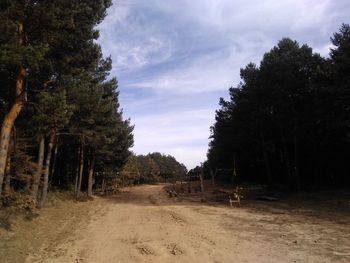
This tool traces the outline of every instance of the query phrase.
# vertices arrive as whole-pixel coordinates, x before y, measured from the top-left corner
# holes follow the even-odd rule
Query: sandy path
[[[29,256],[25,262],[30,263],[38,262],[63,263],[103,263],[126,262],[267,262],[350,262],[350,255],[346,253],[350,247],[348,241],[350,237],[350,232],[343,232],[348,228],[327,222],[316,222],[310,225],[308,220],[304,221],[294,215],[288,224],[277,224],[275,220],[285,220],[285,214],[274,214],[254,213],[246,209],[231,209],[227,207],[218,207],[175,201],[166,197],[162,186],[142,186],[128,189],[128,193],[122,193],[108,199],[99,199],[92,202],[105,207],[97,214],[92,216],[86,227],[76,232],[74,237],[59,245],[55,251],[44,258],[39,256]],[[339,244],[343,246],[332,246],[332,239],[322,238],[327,235],[327,231],[334,234],[332,238],[339,236]]]

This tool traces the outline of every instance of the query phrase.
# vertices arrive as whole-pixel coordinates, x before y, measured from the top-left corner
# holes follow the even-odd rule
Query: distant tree
[[[120,173],[120,175],[125,186],[125,181],[131,182],[133,184],[140,184],[141,178],[141,171],[142,167],[140,166],[140,162],[138,161],[138,157],[132,154],[133,155],[130,155],[126,163],[123,167]]]
[[[171,181],[178,180],[184,177],[187,171],[184,165],[179,163],[173,156],[167,155],[162,154],[158,152],[154,152],[147,155],[131,155],[126,163],[123,167],[121,171],[121,176],[126,180],[133,183],[155,183],[160,182],[166,180]]]
[[[151,153],[147,155],[150,158],[154,160],[157,164],[160,170],[160,174],[159,174],[166,182],[167,178],[169,180],[173,180],[173,181],[181,178],[186,175],[187,170],[186,170],[185,166],[177,161],[173,156],[167,155],[162,154],[158,152],[154,152],[156,153]]]

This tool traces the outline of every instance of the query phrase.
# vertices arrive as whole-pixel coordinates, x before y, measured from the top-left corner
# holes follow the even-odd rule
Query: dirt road
[[[90,203],[101,207],[96,214],[91,216],[89,221],[83,229],[77,229],[69,239],[61,243],[52,251],[44,256],[40,253],[28,255],[26,263],[44,262],[57,263],[103,263],[126,262],[258,262],[262,263],[285,262],[350,262],[350,221],[336,222],[330,218],[317,218],[305,216],[303,213],[276,209],[266,212],[243,208],[232,209],[227,206],[211,206],[204,204],[198,204],[167,197],[161,185],[155,186],[144,186],[127,189],[127,191],[106,199],[98,198]]]

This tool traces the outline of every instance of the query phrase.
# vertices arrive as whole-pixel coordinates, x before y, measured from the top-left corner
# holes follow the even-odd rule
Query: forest
[[[187,172],[187,168],[182,164],[177,161],[173,156],[169,155],[162,154],[158,152],[154,152],[146,155],[136,155],[132,154],[128,159],[126,163],[123,167],[120,173],[119,179],[119,183],[122,183],[122,185],[135,185],[147,183],[150,184],[159,183],[157,182],[172,183],[182,180],[186,176]]]
[[[186,167],[176,161],[174,157],[155,153],[137,156],[129,150],[133,145],[133,126],[130,119],[124,119],[118,100],[118,83],[115,77],[110,75],[112,64],[111,58],[102,54],[102,50],[97,41],[100,32],[95,27],[106,17],[106,11],[112,4],[111,0],[89,1],[61,1],[3,1],[0,6],[0,95],[1,138],[0,143],[0,196],[5,204],[11,192],[19,192],[31,197],[31,202],[40,207],[44,206],[49,189],[59,188],[73,191],[76,198],[80,196],[83,189],[91,198],[93,189],[106,183],[124,185],[159,182],[168,179],[182,179],[187,173]],[[220,99],[220,109],[216,111],[216,120],[212,127],[207,158],[203,170],[198,167],[191,171],[205,172],[208,178],[221,169],[229,172],[216,174],[217,180],[243,182],[261,182],[290,189],[345,186],[349,184],[350,156],[349,138],[350,94],[349,84],[350,50],[350,26],[344,23],[331,39],[332,47],[329,57],[323,58],[307,45],[302,45],[288,38],[283,39],[265,55],[259,65],[252,63],[241,69],[241,84],[229,89],[229,100]]]
[[[133,144],[133,126],[130,119],[124,119],[118,100],[118,83],[115,77],[110,75],[112,64],[111,58],[103,56],[101,47],[96,41],[100,35],[96,27],[106,17],[106,11],[112,4],[111,0],[71,1],[1,1],[0,8],[0,113],[1,126],[0,157],[0,196],[4,206],[16,203],[16,198],[25,199],[25,206],[41,208],[45,205],[48,191],[58,189],[73,191],[76,199],[86,196],[91,197],[94,189],[109,186],[145,183],[155,183],[166,177],[172,178],[186,174],[186,168],[177,162],[174,157],[155,153],[144,156],[136,156],[129,151]]]
[[[177,262],[350,262],[350,25],[345,23],[330,37],[329,45],[324,47],[320,35],[332,34],[342,22],[348,1],[268,1],[233,1],[229,0],[177,1],[142,0],[124,1],[100,0],[0,0],[0,262],[47,263]],[[226,97],[218,100],[230,85],[232,78],[225,77],[248,62],[261,60],[240,69],[240,79],[230,88]],[[292,18],[282,15],[268,21],[277,10],[296,5]],[[280,38],[281,33],[299,37],[316,46],[301,44],[290,38]],[[307,34],[322,23],[324,27],[312,37]],[[277,44],[268,51],[255,49],[263,42],[263,47]],[[273,26],[282,19],[287,27]],[[238,32],[250,31],[241,38]],[[257,26],[256,20],[268,23]],[[159,148],[175,155],[164,154]],[[248,15],[251,25],[243,18]],[[241,62],[229,64],[231,59]],[[192,170],[190,165],[200,163]]]
[[[235,177],[237,182],[258,182],[293,190],[344,187],[349,186],[350,156],[350,25],[344,24],[331,38],[332,47],[328,58],[322,57],[306,44],[302,45],[288,38],[283,39],[264,56],[259,65],[250,63],[240,70],[241,83],[237,86],[229,88],[229,100],[220,99],[220,109],[216,111],[215,123],[211,128],[210,142],[205,165],[208,170],[227,169],[232,172],[220,174],[219,179],[228,181]]]
[[[96,25],[102,21],[106,14],[106,9],[111,5],[111,1],[66,1],[2,1],[0,5],[0,117],[1,121],[0,162],[0,195],[6,204],[6,197],[14,190],[33,197],[31,201],[41,207],[45,204],[48,189],[55,187],[74,190],[76,197],[80,195],[82,189],[86,189],[88,196],[92,196],[92,187],[120,169],[130,154],[129,148],[133,145],[133,127],[128,119],[124,120],[118,101],[117,79],[109,76],[112,64],[111,58],[103,56],[100,46],[95,41],[99,35]]]
[[[186,167],[176,161],[174,157],[155,153],[137,156],[129,150],[133,145],[133,126],[130,119],[124,119],[118,100],[118,83],[115,77],[110,75],[112,64],[111,58],[102,54],[102,50],[97,41],[100,32],[95,27],[106,17],[106,11],[112,4],[111,0],[89,1],[3,1],[0,6],[0,90],[0,110],[1,128],[0,151],[0,195],[4,203],[13,191],[29,195],[38,207],[44,206],[49,188],[72,190],[78,199],[83,189],[91,198],[93,189],[106,183],[127,185],[181,179],[186,175]],[[211,131],[207,160],[204,165],[204,173],[213,175],[216,170],[225,169],[230,172],[218,174],[216,180],[244,182],[260,182],[292,189],[345,186],[349,184],[350,156],[349,138],[350,94],[349,84],[350,56],[350,26],[344,23],[331,39],[332,48],[328,58],[322,57],[307,45],[302,45],[288,38],[283,39],[265,55],[259,65],[252,63],[241,69],[241,84],[229,89],[229,100],[220,99],[220,109],[216,111],[216,119]],[[197,172],[203,171],[197,167]]]

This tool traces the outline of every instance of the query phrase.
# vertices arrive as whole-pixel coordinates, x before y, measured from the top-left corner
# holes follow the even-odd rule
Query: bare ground
[[[0,237],[0,254],[1,262],[20,262],[35,263],[39,262],[86,263],[142,262],[302,262],[350,262],[350,204],[349,199],[302,201],[298,198],[290,200],[269,203],[257,201],[243,201],[241,208],[230,208],[226,202],[222,204],[196,202],[195,196],[191,195],[174,198],[168,198],[164,190],[164,185],[144,186],[128,188],[122,193],[106,198],[95,198],[94,202],[76,203],[65,203],[53,208],[45,209],[40,217],[18,226],[14,232],[4,233]]]

